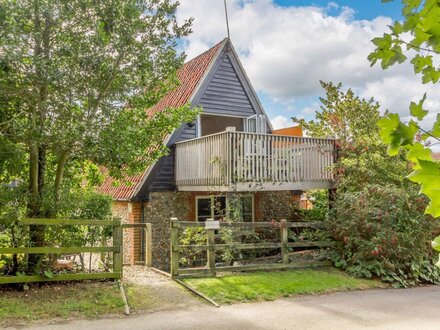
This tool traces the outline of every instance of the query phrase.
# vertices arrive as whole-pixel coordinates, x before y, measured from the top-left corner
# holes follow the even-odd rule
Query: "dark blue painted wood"
[[[203,112],[213,114],[230,115],[247,117],[257,113],[253,106],[249,97],[246,92],[242,82],[233,65],[228,53],[225,52],[221,55],[220,62],[217,66],[215,72],[210,75],[208,84],[203,89],[202,95],[196,104],[203,107]]]
[[[178,141],[196,138],[196,127],[195,123],[191,128],[185,123],[181,128],[175,131],[168,144],[170,151],[169,155],[163,157],[155,164],[149,176],[135,197],[137,199],[145,199],[149,192],[160,191],[171,191],[175,190],[174,167],[174,150],[173,145]]]
[[[226,46],[215,62],[211,71],[201,85],[193,100],[193,106],[202,106],[205,113],[238,116],[248,117],[257,114],[263,114],[255,94],[251,89],[246,80],[243,72],[240,71],[238,60]],[[149,176],[143,185],[136,197],[142,199],[148,195],[148,192],[159,191],[171,191],[175,190],[174,170],[174,150],[172,149],[169,155],[164,157],[155,164]],[[197,130],[196,126],[189,127],[185,124],[174,133],[167,146],[171,146],[180,141],[195,138]]]

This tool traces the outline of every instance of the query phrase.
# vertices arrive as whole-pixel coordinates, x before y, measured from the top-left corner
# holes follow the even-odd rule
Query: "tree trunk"
[[[48,86],[47,73],[41,63],[42,57],[44,62],[49,63],[50,33],[50,18],[47,12],[43,13],[43,21],[41,20],[40,3],[38,0],[34,2],[34,15],[35,43],[34,50],[36,78],[35,82],[38,92],[38,99],[32,111],[33,134],[30,138],[30,183],[29,187],[30,197],[30,201],[28,207],[28,216],[38,218],[48,215],[41,213],[42,197],[44,185],[46,165],[46,147],[40,138],[44,136],[44,125],[47,112]],[[39,247],[44,246],[45,240],[45,227],[36,225],[29,226],[31,246]],[[32,273],[36,272],[42,260],[43,255],[31,254],[28,258],[28,272]]]
[[[37,149],[35,146],[31,146],[30,157],[30,184],[29,188],[30,200],[28,206],[28,217],[41,217],[41,200],[42,190],[44,186],[44,178],[46,162],[45,161],[45,149],[41,147]],[[38,247],[44,246],[45,236],[45,227],[38,225],[30,225],[29,228],[31,246]],[[36,271],[42,259],[43,255],[35,254],[28,255],[28,272],[33,273]]]
[[[69,156],[69,152],[67,151],[63,151],[60,156],[58,160],[56,171],[56,176],[55,180],[54,189],[56,208],[57,210],[61,197],[61,186],[63,178],[65,166],[67,162]]]

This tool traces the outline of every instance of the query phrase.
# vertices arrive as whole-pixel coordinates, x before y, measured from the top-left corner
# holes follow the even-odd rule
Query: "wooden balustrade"
[[[176,144],[176,183],[179,189],[183,191],[213,189],[221,191],[274,190],[287,190],[321,188],[333,188],[333,178],[332,167],[335,161],[335,140],[303,137],[276,136],[274,135],[227,131],[195,139],[180,142]]]

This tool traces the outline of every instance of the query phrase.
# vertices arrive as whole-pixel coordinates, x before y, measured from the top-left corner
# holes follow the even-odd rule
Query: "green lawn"
[[[50,283],[40,288],[31,286],[28,291],[4,290],[0,289],[0,328],[7,326],[17,326],[26,324],[35,321],[58,319],[87,318],[93,318],[102,317],[106,315],[123,315],[124,310],[123,303],[118,285],[113,282],[81,282],[77,283]],[[129,286],[126,290],[130,306],[136,311],[141,311],[157,305],[152,294],[145,287],[139,286]]]
[[[219,303],[245,302],[263,300],[272,300],[282,296],[286,296],[298,294],[311,294],[360,289],[367,289],[380,287],[384,287],[384,284],[378,281],[361,279],[354,278],[341,271],[330,268],[319,270],[298,270],[275,272],[262,272],[232,275],[214,278],[201,278],[185,279],[185,282]]]
[[[91,283],[54,284],[50,284],[41,288],[36,287],[32,287],[27,291],[0,291],[0,326],[11,325],[16,325],[36,320],[61,318],[64,319],[78,317],[96,317],[104,314],[119,313],[123,313],[123,304],[117,284],[110,282],[103,282]]]

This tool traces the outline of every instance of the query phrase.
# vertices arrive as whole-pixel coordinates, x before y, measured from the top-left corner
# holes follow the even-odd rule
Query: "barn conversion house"
[[[164,157],[138,175],[128,178],[131,184],[114,186],[112,178],[107,177],[99,190],[114,198],[113,214],[128,223],[152,223],[152,256],[153,266],[164,269],[169,269],[169,217],[176,217],[180,220],[203,221],[209,218],[219,218],[223,216],[231,193],[239,194],[242,201],[242,221],[265,221],[289,217],[292,200],[298,199],[303,190],[318,188],[331,189],[333,184],[332,172],[328,169],[334,162],[334,140],[302,137],[300,128],[291,128],[277,131],[273,129],[229,39],[224,40],[185,64],[178,72],[180,86],[168,94],[150,110],[156,112],[171,107],[178,107],[190,102],[192,106],[199,106],[204,109],[194,122],[184,124],[164,141],[170,149],[169,155]],[[130,229],[124,235],[124,259],[127,264],[145,263],[146,251],[144,237],[137,229]]]

